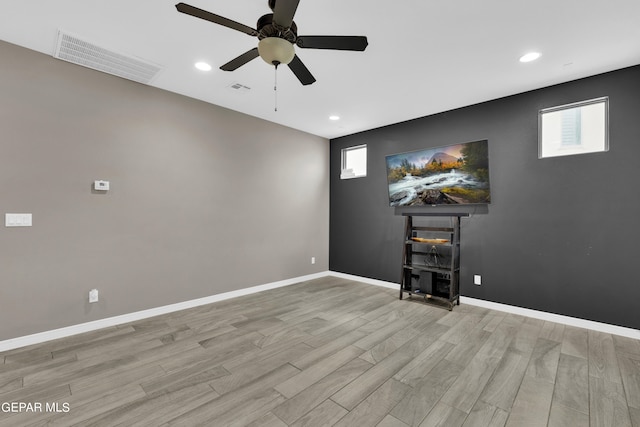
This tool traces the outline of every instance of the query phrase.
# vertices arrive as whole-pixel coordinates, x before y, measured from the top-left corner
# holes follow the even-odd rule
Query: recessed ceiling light
[[[333,115],[329,116],[329,118],[330,120],[335,121],[340,120],[340,117],[336,115]]]
[[[537,52],[530,52],[520,57],[519,61],[522,62],[529,62],[533,61],[537,59],[541,56],[541,54]]]
[[[194,64],[196,68],[202,71],[209,71],[213,68],[208,63],[204,62],[198,62]]]

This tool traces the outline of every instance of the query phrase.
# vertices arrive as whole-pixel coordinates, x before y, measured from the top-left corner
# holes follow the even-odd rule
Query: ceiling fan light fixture
[[[278,37],[267,37],[259,41],[258,46],[258,51],[261,58],[270,65],[289,64],[293,59],[295,55],[295,52],[293,44],[286,40]]]

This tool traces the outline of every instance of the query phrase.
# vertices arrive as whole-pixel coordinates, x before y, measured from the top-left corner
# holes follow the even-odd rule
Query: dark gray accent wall
[[[42,54],[0,41],[0,215],[3,222],[5,213],[33,213],[33,228],[0,228],[0,340],[12,338],[320,272],[328,270],[329,198],[329,140],[188,98],[61,61]],[[110,180],[111,190],[104,194],[91,190],[94,179]],[[100,291],[100,302],[89,305],[87,292],[94,287]]]
[[[492,204],[457,208],[472,215],[462,219],[461,274],[461,294],[470,297],[622,326],[640,329],[640,285],[635,268],[638,256],[640,197],[638,174],[640,162],[640,65],[620,70],[332,140],[331,147],[330,270],[398,283],[400,279],[403,223],[400,210],[388,207],[385,155],[488,138]],[[540,109],[595,98],[608,95],[610,102],[610,148],[608,152],[542,159],[538,159],[537,114]],[[368,151],[368,174],[365,179],[339,180],[341,148],[367,143]],[[403,208],[415,212],[446,212],[452,209],[445,207]],[[473,274],[482,274],[482,286],[473,285]]]

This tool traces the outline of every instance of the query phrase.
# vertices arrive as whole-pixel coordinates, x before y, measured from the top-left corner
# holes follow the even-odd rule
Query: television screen
[[[464,143],[386,156],[389,202],[390,206],[416,206],[490,203],[488,148],[488,140],[482,140],[473,142]]]

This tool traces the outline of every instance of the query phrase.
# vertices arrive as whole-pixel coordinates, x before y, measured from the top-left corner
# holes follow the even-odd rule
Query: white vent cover
[[[235,82],[229,86],[227,87],[231,90],[239,94],[244,94],[250,91],[250,87],[247,86],[237,82]]]
[[[150,83],[157,74],[161,71],[161,67],[148,61],[133,57],[106,49],[59,30],[55,51],[53,56],[58,59],[64,60],[79,65],[145,84]]]

